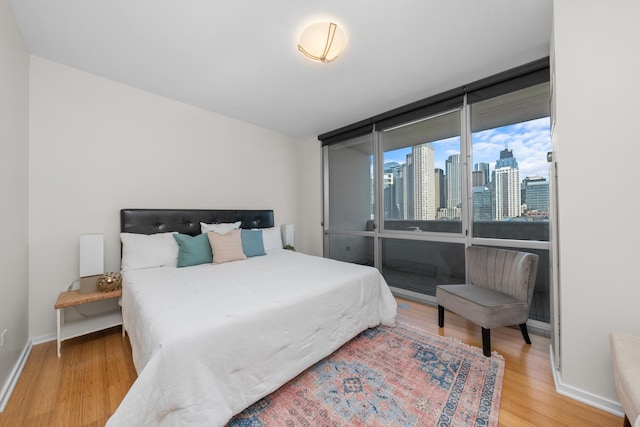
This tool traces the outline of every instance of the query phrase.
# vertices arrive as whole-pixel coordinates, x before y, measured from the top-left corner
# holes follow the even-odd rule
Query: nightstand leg
[[[56,311],[57,321],[57,357],[61,357],[61,309],[57,309]]]

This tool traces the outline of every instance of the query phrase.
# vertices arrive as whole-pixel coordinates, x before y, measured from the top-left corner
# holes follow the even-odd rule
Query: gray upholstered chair
[[[437,287],[436,296],[438,307],[438,327],[444,327],[444,316],[445,308],[481,326],[482,330],[483,353],[486,357],[491,357],[490,329],[503,326],[518,325],[526,343],[531,344],[526,325],[532,300],[538,264],[538,255],[518,251],[476,246],[466,248],[466,258],[470,284],[442,285]]]

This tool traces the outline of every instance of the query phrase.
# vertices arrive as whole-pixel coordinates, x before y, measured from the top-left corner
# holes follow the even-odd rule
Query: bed
[[[127,209],[121,211],[121,237],[123,241],[123,293],[121,301],[124,327],[130,338],[133,359],[138,377],[106,426],[176,426],[193,425],[224,426],[231,417],[256,401],[274,391],[308,367],[330,354],[363,330],[380,324],[395,325],[396,302],[382,276],[377,269],[284,250],[274,227],[273,210],[167,210]],[[201,223],[240,226],[244,251],[248,252],[244,236],[262,236],[264,253],[234,261],[217,264],[209,262],[183,267],[172,265],[153,266],[146,258],[160,251],[161,243],[139,253],[138,265],[132,265],[127,237],[147,242],[174,232],[200,239]],[[220,246],[212,240],[214,262]],[[178,245],[181,258],[183,247]]]

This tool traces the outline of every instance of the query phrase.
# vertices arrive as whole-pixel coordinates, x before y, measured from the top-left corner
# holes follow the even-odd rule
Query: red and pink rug
[[[270,395],[260,400],[229,421],[228,427],[284,426],[368,426],[497,426],[505,360],[495,353],[491,358],[484,357],[481,349],[425,332],[405,324],[400,324],[394,328],[378,327],[366,330],[330,356],[311,367]]]

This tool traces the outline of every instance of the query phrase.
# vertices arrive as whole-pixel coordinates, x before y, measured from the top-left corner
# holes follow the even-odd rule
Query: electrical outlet
[[[5,336],[8,330],[9,329],[4,329],[4,330],[0,335],[0,347],[2,347],[4,346]]]

